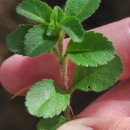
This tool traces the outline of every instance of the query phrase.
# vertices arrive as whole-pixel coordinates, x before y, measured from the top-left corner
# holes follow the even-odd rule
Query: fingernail
[[[85,125],[75,124],[71,125],[73,124],[69,125],[64,125],[62,126],[58,129],[56,130],[95,130],[93,128],[84,126]]]

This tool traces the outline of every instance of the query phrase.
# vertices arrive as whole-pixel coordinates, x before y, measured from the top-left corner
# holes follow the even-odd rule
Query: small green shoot
[[[34,57],[43,54],[47,52],[55,54],[59,61],[61,68],[61,80],[62,88],[56,85],[55,81],[48,79],[44,79],[36,83],[31,87],[26,96],[26,100],[25,105],[31,115],[42,118],[37,126],[37,130],[55,130],[61,125],[67,121],[71,120],[74,116],[73,111],[71,107],[71,97],[73,92],[77,89],[84,91],[93,91],[98,92],[103,91],[107,89],[115,83],[123,70],[123,66],[121,61],[119,57],[115,54],[115,50],[111,41],[110,41],[104,36],[102,34],[90,31],[86,32],[83,28],[81,22],[92,15],[100,5],[101,0],[67,0],[64,10],[57,6],[56,5],[53,9],[46,4],[46,3],[39,0],[26,0],[16,7],[17,13],[31,20],[35,21],[38,24],[34,26],[30,25],[20,25],[16,31],[8,35],[7,40],[7,44],[9,48],[12,52],[26,56]],[[68,76],[66,72],[67,71],[66,64],[69,57],[76,65],[73,76],[73,83],[71,87],[68,87],[67,82]],[[69,36],[70,40],[71,39],[67,48],[66,52],[63,52],[63,39]],[[58,49],[55,48],[57,45]]]

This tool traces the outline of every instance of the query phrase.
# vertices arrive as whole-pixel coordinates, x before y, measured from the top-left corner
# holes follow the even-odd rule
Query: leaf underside
[[[69,120],[62,116],[56,116],[50,119],[42,119],[38,122],[37,126],[37,130],[55,130],[60,126]]]
[[[83,91],[94,91],[99,92],[107,89],[111,86],[116,82],[118,77],[119,77],[123,70],[123,66],[121,61],[119,57],[118,56],[114,56],[116,57],[107,64],[102,66],[96,67],[87,67],[89,68],[85,67],[77,66],[74,72],[73,83],[73,85],[74,87]]]
[[[56,85],[53,80],[43,80],[38,82],[34,85],[33,85],[27,94],[26,99],[25,105],[26,105],[29,112],[31,114],[38,117],[50,118],[61,113],[63,111],[64,111],[67,106],[70,102],[70,98],[69,94],[64,93],[60,91]]]
[[[86,32],[83,41],[79,43],[76,43],[71,40],[69,44],[67,49],[67,53],[69,57],[75,64],[84,66],[88,67],[88,66],[92,67],[96,67],[96,66],[105,64],[114,58],[114,54],[115,52],[114,48],[112,44],[112,42],[108,41],[108,39],[106,37],[99,33],[91,32]]]

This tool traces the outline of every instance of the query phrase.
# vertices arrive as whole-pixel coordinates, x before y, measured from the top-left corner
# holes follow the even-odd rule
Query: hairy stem
[[[67,92],[68,92],[68,88],[69,90],[67,83],[68,78],[67,75],[67,54],[65,53],[64,55],[63,48],[63,41],[65,37],[65,34],[62,30],[59,35],[58,45],[59,51],[59,57],[58,55],[59,59],[60,65],[61,78],[62,90],[66,91]],[[73,111],[70,105],[68,106],[67,107],[64,112],[64,116],[69,119],[71,119],[75,116],[74,115]]]
[[[63,89],[66,91],[68,90],[67,79],[68,79],[67,74],[67,68],[66,59],[62,61],[61,66],[61,80]]]
[[[61,31],[59,35],[58,48],[59,46],[59,58],[60,64],[61,68],[60,66],[61,70],[60,68],[61,73],[61,77],[62,89],[66,91],[68,90],[67,79],[67,70],[66,61],[67,63],[66,59],[67,55],[65,53],[64,55],[63,48],[63,42],[65,35],[63,31]]]

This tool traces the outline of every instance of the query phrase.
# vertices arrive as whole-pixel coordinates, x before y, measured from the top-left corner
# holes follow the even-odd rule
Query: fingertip
[[[19,92],[16,90],[19,90],[19,87],[21,86],[19,86],[21,83],[16,72],[17,69],[19,69],[18,67],[20,63],[23,58],[23,56],[21,55],[13,55],[13,56],[4,61],[0,68],[0,81],[2,85],[7,91],[11,93],[13,92],[13,94]]]
[[[86,130],[129,130],[130,128],[130,118],[128,117],[118,117],[110,118],[112,117],[107,117],[103,116],[105,117],[100,118],[102,117],[96,117],[90,118],[92,117],[78,119],[71,121],[67,123],[66,123],[57,129],[58,130],[83,130],[81,129]]]

